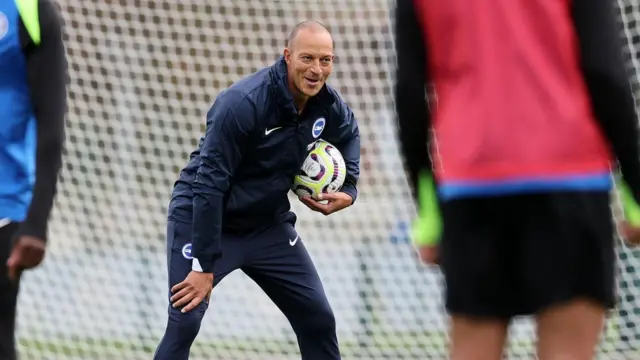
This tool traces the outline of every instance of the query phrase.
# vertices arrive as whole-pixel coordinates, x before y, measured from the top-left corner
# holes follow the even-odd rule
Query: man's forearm
[[[360,156],[360,137],[357,135],[346,143],[340,150],[344,157],[347,171],[346,178],[341,191],[351,196],[354,203],[358,195],[357,184],[359,176]]]
[[[427,59],[427,51],[423,35],[423,31],[417,17],[413,2],[409,0],[402,0],[397,2],[395,32],[395,42],[397,62],[396,81],[394,85],[395,107],[398,118],[398,133],[402,153],[409,176],[410,185],[413,189],[417,200],[419,178],[422,173],[426,172],[431,173],[432,167],[428,149],[429,133],[431,122],[425,90],[425,86],[428,82]]]
[[[640,142],[635,105],[629,83],[629,78],[622,53],[622,43],[619,36],[620,28],[615,16],[616,6],[614,0],[584,0],[573,4],[573,16],[581,52],[580,56],[585,80],[590,94],[595,115],[617,158],[625,181],[628,185],[636,201],[640,202]]]
[[[245,103],[246,97],[244,93],[226,92],[218,97],[207,114],[207,130],[200,147],[200,157],[201,163],[192,186],[193,196],[193,216],[192,255],[194,259],[191,270],[202,272],[212,273],[215,263],[221,256],[221,244],[222,220],[224,209],[224,198],[230,188],[230,181],[234,172],[241,160],[244,149],[249,137],[252,120],[251,113],[252,107]],[[238,122],[236,115],[245,121]]]
[[[21,235],[30,235],[46,241],[47,225],[56,192],[58,174],[62,164],[62,154],[64,141],[66,104],[67,62],[62,37],[61,21],[54,4],[50,2],[40,2],[40,19],[42,27],[42,41],[26,53],[27,65],[27,78],[36,118],[37,130],[35,181],[31,203],[26,218],[19,231]]]
[[[192,270],[202,272],[212,273],[215,263],[221,256],[221,236],[223,205],[223,195],[199,192],[196,187],[194,191],[193,208],[193,221],[192,252],[193,260]]]
[[[635,106],[629,91],[626,88],[590,79],[591,89],[597,88],[601,90],[592,90],[595,105],[601,102],[607,102],[605,106],[611,107],[611,111],[597,111],[604,132],[610,143],[618,161],[623,180],[627,183],[635,200],[640,203],[640,161],[638,157],[640,156],[640,147],[639,149],[640,138],[636,121]],[[606,101],[608,97],[612,101]],[[607,91],[606,95],[601,93]]]

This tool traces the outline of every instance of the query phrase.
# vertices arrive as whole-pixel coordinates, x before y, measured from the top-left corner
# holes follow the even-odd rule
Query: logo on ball
[[[190,243],[188,243],[184,245],[182,249],[182,254],[184,258],[188,260],[192,260],[193,259],[192,252],[192,244]]]
[[[312,134],[314,138],[318,138],[322,133],[324,129],[325,125],[326,122],[324,118],[318,118],[314,123],[312,129]]]

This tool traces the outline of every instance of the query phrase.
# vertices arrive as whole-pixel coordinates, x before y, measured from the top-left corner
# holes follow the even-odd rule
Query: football
[[[294,181],[292,187],[292,191],[298,196],[310,196],[315,197],[319,194],[326,193],[334,193],[340,190],[345,180],[346,174],[346,167],[344,159],[338,148],[321,139],[311,144],[306,158],[302,166],[299,174],[294,177]]]

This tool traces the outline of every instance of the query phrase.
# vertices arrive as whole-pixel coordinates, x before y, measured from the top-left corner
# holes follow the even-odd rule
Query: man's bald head
[[[287,42],[287,46],[284,50],[283,54],[287,67],[289,86],[294,96],[297,109],[301,111],[309,98],[316,95],[323,87],[332,70],[334,55],[334,42],[330,32],[326,26],[317,21],[310,20],[298,24],[292,29]]]
[[[301,31],[303,30],[315,33],[319,32],[328,34],[332,37],[331,33],[327,26],[317,21],[313,20],[308,20],[297,24],[291,31],[288,37],[286,46],[291,50],[295,45],[296,40]]]

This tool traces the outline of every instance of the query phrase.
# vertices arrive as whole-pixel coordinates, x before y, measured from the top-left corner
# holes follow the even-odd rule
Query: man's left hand
[[[640,246],[640,227],[632,225],[624,220],[619,226],[620,235],[626,243],[627,245],[634,246]]]
[[[309,196],[300,197],[300,200],[308,207],[312,210],[322,213],[324,215],[329,215],[352,205],[353,201],[351,196],[343,192],[333,193],[319,194],[315,199]],[[326,201],[326,204],[320,203],[320,201]]]
[[[439,246],[435,245],[422,245],[417,247],[418,256],[423,264],[427,265],[440,265],[440,255]]]
[[[44,240],[32,236],[22,235],[17,241],[13,247],[11,254],[6,264],[8,271],[9,278],[13,281],[17,280],[23,270],[30,269],[38,266],[42,261],[45,255],[46,245]]]
[[[202,302],[206,299],[208,302],[212,290],[214,277],[212,273],[207,273],[191,271],[181,283],[174,285],[171,289],[172,296],[170,298],[173,308],[178,308],[183,307],[181,311],[183,314],[194,309]]]

